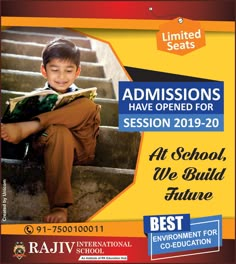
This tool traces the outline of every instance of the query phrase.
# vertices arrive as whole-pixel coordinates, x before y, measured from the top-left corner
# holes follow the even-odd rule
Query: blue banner
[[[208,115],[210,116],[202,115],[190,115],[192,116],[180,114],[164,115],[142,114],[137,115],[127,114],[119,114],[119,129],[122,131],[126,131],[130,132],[135,131],[224,131],[224,118],[223,114],[219,115]]]
[[[222,246],[222,215],[206,217],[191,219],[190,222],[190,231],[170,232],[152,232],[148,233],[148,255],[154,255],[193,250],[218,247]]]
[[[119,129],[122,131],[224,131],[224,82],[127,82],[119,82]]]
[[[144,230],[145,234],[157,232],[168,232],[185,231],[189,231],[190,229],[190,214],[176,214],[174,215],[160,215],[144,216],[143,221],[144,219]]]

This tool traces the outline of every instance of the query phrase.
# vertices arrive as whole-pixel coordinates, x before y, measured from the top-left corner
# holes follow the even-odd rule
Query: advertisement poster
[[[235,31],[235,1],[222,1],[1,1],[2,10],[1,21],[1,224],[1,263],[163,263],[235,263]],[[48,110],[43,113],[34,112],[42,98],[25,106],[25,99],[19,102],[13,119],[7,119],[7,111],[13,98],[28,95],[37,88],[43,88],[47,81],[48,88],[64,94],[64,87],[71,79],[78,88],[98,88],[89,101],[85,95],[56,110]],[[91,157],[92,162],[82,162],[83,151],[75,155],[63,150],[73,141],[64,135],[69,131],[81,142],[92,133],[96,141],[95,156]],[[80,50],[80,66],[75,63],[77,55],[63,58],[57,55],[45,62],[46,54],[55,43],[68,41]],[[63,135],[55,140],[55,146],[52,150],[47,142],[43,150],[44,160],[33,158],[37,133],[50,140],[49,130],[59,126]],[[92,115],[85,121],[85,110],[75,111],[68,115],[68,109],[76,102],[90,102]],[[43,117],[58,113],[57,121],[43,122]],[[18,113],[32,114],[28,120],[14,119]],[[64,165],[75,156],[81,161],[68,167]],[[79,122],[83,118],[82,127],[66,126],[68,122]],[[62,190],[70,188],[74,198],[64,201],[65,197],[70,195]],[[64,183],[65,174],[69,176],[70,187]],[[92,143],[85,142],[83,148],[92,149]],[[58,181],[53,182],[49,167]],[[60,202],[52,202],[54,194]],[[42,127],[33,128],[33,123]]]

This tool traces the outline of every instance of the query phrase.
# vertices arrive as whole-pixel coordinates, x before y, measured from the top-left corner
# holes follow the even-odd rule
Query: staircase
[[[73,166],[72,185],[75,203],[69,210],[69,222],[84,222],[131,184],[133,180],[140,140],[140,133],[127,133],[118,131],[118,115],[117,86],[119,80],[127,80],[125,73],[117,61],[108,44],[93,39],[71,30],[62,28],[48,28],[14,27],[2,31],[1,37],[2,59],[1,85],[2,90],[1,97],[1,112],[5,112],[5,104],[8,98],[18,96],[33,89],[44,86],[45,80],[39,72],[41,61],[41,53],[45,43],[57,37],[67,37],[79,46],[81,51],[81,74],[75,83],[79,87],[84,88],[96,86],[98,95],[94,101],[102,106],[100,134],[97,145],[95,164],[91,166]],[[1,223],[41,222],[43,217],[48,211],[48,206],[46,194],[44,190],[44,169],[42,164],[2,157],[2,182],[7,192],[7,210],[6,220]]]

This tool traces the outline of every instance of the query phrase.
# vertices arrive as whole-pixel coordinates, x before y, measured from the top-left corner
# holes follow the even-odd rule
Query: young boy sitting
[[[48,198],[50,209],[50,213],[44,217],[44,222],[55,223],[67,222],[67,207],[73,204],[73,198],[71,184],[71,177],[73,164],[81,165],[91,163],[94,159],[96,143],[96,139],[99,131],[100,119],[100,106],[84,96],[73,101],[67,105],[53,111],[40,114],[25,122],[1,124],[1,138],[6,141],[15,144],[32,135],[33,139],[32,146],[37,152],[42,153],[45,167],[45,187]],[[46,45],[42,53],[43,64],[41,66],[41,73],[48,80],[44,89],[52,89],[60,93],[64,93],[78,89],[73,83],[80,73],[80,52],[73,42],[65,39],[55,39]]]

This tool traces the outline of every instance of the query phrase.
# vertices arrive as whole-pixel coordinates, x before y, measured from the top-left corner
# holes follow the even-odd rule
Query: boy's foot
[[[57,207],[54,208],[50,210],[52,211],[47,215],[44,218],[44,222],[49,223],[66,223],[67,221],[67,208]]]
[[[6,141],[10,143],[18,144],[22,139],[22,132],[20,126],[16,123],[12,123],[8,124],[1,124],[1,138]]]
[[[33,134],[37,132],[41,129],[39,121],[29,121],[27,122],[11,123],[5,124],[1,124],[1,138],[6,141],[10,143],[17,144],[24,139]]]

